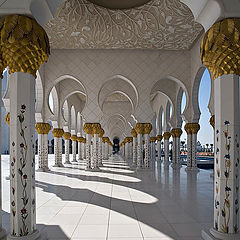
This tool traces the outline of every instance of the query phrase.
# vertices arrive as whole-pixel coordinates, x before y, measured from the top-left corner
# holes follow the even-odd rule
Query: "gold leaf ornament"
[[[36,71],[39,69],[40,65],[47,61],[50,54],[50,49],[48,37],[44,29],[33,19],[27,16],[19,15],[10,15],[3,17],[0,21],[0,34],[1,32],[0,47],[1,47],[0,54],[2,53],[3,64],[5,67],[9,66],[9,73],[20,72],[32,74],[36,79]]]

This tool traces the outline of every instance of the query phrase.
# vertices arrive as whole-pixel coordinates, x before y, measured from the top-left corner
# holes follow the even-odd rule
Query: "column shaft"
[[[99,169],[98,164],[98,134],[94,134],[93,141],[93,151],[92,149],[93,153],[92,162],[92,166],[93,170],[97,170]]]
[[[142,148],[143,146],[142,141],[143,143],[142,134],[138,134],[137,137],[138,144],[137,147],[137,167],[139,170],[142,166],[143,158],[143,152]]]
[[[136,166],[137,160],[137,138],[135,137],[133,137],[133,166]]]
[[[82,148],[81,143],[82,142],[78,141],[78,159],[79,161],[82,160]]]
[[[65,164],[71,164],[70,159],[69,152],[69,148],[70,140],[66,139],[65,140]]]
[[[38,134],[38,155],[39,169],[37,170],[44,171],[48,171],[50,170],[48,166],[48,134]]]
[[[90,170],[91,168],[91,134],[86,134],[86,142],[85,146],[86,150],[86,170]]]
[[[72,140],[72,155],[73,159],[72,157],[72,162],[77,162],[76,155],[76,151],[77,145],[76,147],[77,144],[75,140]]]
[[[6,234],[6,232],[2,227],[2,212],[1,214],[2,208],[2,172],[1,170],[2,166],[1,168],[2,163],[1,156],[2,148],[1,150],[2,143],[1,145],[2,141],[1,137],[2,135],[1,136],[2,133],[1,129],[2,127],[2,123],[0,126],[0,239],[4,238]],[[0,94],[2,91],[2,86],[1,71],[0,74]],[[0,110],[0,120],[2,115],[1,111]]]
[[[215,152],[215,171],[214,176],[215,182],[214,193],[214,230],[211,231],[214,236],[218,238],[218,233],[214,232],[215,230],[224,234],[226,233],[231,234],[239,232],[239,187],[239,131],[240,120],[239,117],[239,75],[224,75],[214,80],[215,102],[215,141],[216,145]],[[228,239],[226,235],[224,239]],[[240,239],[236,237],[235,239]]]
[[[62,138],[56,137],[54,137],[54,145],[55,161],[55,165],[53,166],[58,167],[63,167],[62,160]]]
[[[192,165],[192,134],[187,134],[187,168],[185,169],[191,169]]]
[[[164,139],[164,165],[168,166],[170,162],[169,161],[169,139]]]
[[[145,168],[149,168],[150,166],[150,150],[149,146],[150,146],[149,138],[149,134],[144,134],[145,146],[145,151],[144,166]]]
[[[10,110],[11,121],[10,122],[10,141],[11,145],[10,154],[10,183],[11,187],[10,196],[10,219],[11,223],[10,240],[12,236],[30,236],[32,233],[36,238],[39,234],[36,228],[36,211],[35,188],[35,151],[34,146],[35,108],[35,80],[32,75],[25,73],[14,73],[9,76],[11,109]]]
[[[99,143],[98,152],[99,150],[98,155],[98,166],[103,166],[102,162],[103,156],[103,151],[102,153],[103,149],[102,146],[103,142],[102,144],[102,139],[100,136],[99,141]]]

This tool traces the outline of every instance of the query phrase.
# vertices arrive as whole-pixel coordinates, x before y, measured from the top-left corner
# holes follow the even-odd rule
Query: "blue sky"
[[[200,126],[200,130],[198,133],[198,140],[202,143],[200,144],[205,145],[206,143],[210,144],[213,143],[213,129],[209,122],[211,115],[208,109],[208,105],[210,97],[211,89],[211,81],[210,76],[207,70],[205,70],[200,83],[199,92],[199,102],[200,110],[201,114],[199,122]],[[182,140],[185,140],[187,137],[184,128],[185,123],[183,123],[183,129]],[[185,106],[186,102],[186,98],[185,93],[182,100],[182,110]]]

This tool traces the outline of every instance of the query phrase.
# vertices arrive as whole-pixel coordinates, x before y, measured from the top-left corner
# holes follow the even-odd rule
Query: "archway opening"
[[[114,154],[118,153],[120,148],[119,143],[120,141],[118,137],[114,137],[113,142],[113,152]]]
[[[198,134],[197,152],[212,152],[213,150],[213,131],[212,127],[209,123],[209,118],[210,120],[211,115],[208,108],[210,96],[211,94],[211,77],[208,70],[206,68],[205,70],[200,81],[199,91],[198,98],[199,104],[199,108],[201,113],[199,121],[200,127]]]

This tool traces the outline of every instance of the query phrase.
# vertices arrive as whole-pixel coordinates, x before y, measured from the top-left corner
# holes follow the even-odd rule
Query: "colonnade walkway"
[[[85,171],[83,164],[79,163],[68,165],[64,168],[51,168],[51,172],[36,172],[37,225],[43,239],[47,239],[116,240],[176,240],[199,240],[203,228],[209,229],[213,224],[213,181],[208,171],[202,170],[198,173],[186,172],[183,167],[179,170],[174,170],[170,167],[165,168],[157,161],[152,164],[151,170],[141,170],[136,172],[130,168],[128,163],[120,156],[113,156],[106,160],[100,172],[93,172]],[[9,180],[4,179],[9,175],[9,156],[2,156],[3,166],[2,173],[3,189],[3,227],[9,232],[9,205]],[[54,155],[49,155],[49,166],[54,165]]]

